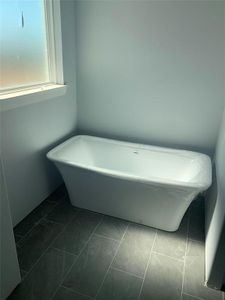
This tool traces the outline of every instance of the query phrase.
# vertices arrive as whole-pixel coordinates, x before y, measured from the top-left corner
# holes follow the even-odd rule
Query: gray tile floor
[[[204,286],[204,218],[203,199],[195,200],[184,218],[178,231],[174,233],[169,233],[107,216],[76,208],[70,205],[65,189],[61,187],[20,223],[14,229],[22,278],[22,282],[14,291],[8,299],[39,300],[72,300],[86,300],[90,299],[105,300],[156,300],[196,299],[215,300],[223,300],[224,295],[219,291],[213,290]]]

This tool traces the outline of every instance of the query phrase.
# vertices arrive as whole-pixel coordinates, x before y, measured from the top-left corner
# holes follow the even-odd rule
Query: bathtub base
[[[177,230],[186,211],[192,201],[197,195],[199,191],[194,189],[177,188],[166,186],[149,185],[144,183],[125,180],[109,176],[83,169],[66,166],[60,164],[59,168],[65,182],[70,198],[72,205],[82,208],[119,218],[171,232]]]

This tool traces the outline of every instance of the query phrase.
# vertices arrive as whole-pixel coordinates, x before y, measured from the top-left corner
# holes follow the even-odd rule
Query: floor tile
[[[24,236],[14,234],[15,242],[18,243],[23,237]]]
[[[63,287],[62,285],[58,290],[56,294],[53,298],[53,300],[88,300],[93,299],[93,298],[79,294],[73,291]]]
[[[180,259],[184,259],[186,247],[187,231],[188,216],[186,215],[185,215],[178,230],[175,232],[169,232],[158,230],[157,233],[156,239],[153,250],[159,253],[160,253],[176,258]]]
[[[115,254],[118,247],[119,243],[113,240],[98,236],[99,235],[93,235],[93,236],[80,256],[67,277],[64,282],[63,285],[76,291],[94,298],[100,286],[108,268]]]
[[[139,295],[142,282],[142,280],[141,279],[129,274],[123,272],[118,270],[110,269],[108,274],[107,275],[103,285],[96,299],[99,300],[137,300]]]
[[[53,223],[49,221],[40,221],[42,222],[33,228],[33,229],[26,238],[22,241],[22,245],[18,249],[18,258],[20,266],[23,270],[28,271],[29,271],[34,264],[40,257],[43,253],[62,230],[63,226],[59,224]]]
[[[79,254],[81,250],[85,245],[93,231],[99,223],[101,220],[102,216],[98,214],[83,210],[82,210],[77,213],[77,214],[73,220],[67,225],[65,230],[61,233],[54,243],[54,247],[74,254],[77,255]]]
[[[25,270],[20,269],[21,279],[23,280],[28,273],[29,272],[23,271]]]
[[[192,239],[198,241],[204,242],[205,240],[205,227],[204,229],[205,223],[204,205],[204,201],[203,199],[199,197],[199,198],[193,201],[190,208],[190,215],[189,234],[189,239]]]
[[[184,293],[185,293],[202,298],[206,300],[221,300],[222,294],[221,292],[208,288],[204,286],[204,244],[197,242],[193,241],[189,241],[187,253],[185,266],[184,287]]]
[[[126,229],[128,224],[127,222],[120,219],[115,218],[108,216],[104,216],[104,217],[101,223],[98,227],[96,233],[106,237],[112,238],[120,241]]]
[[[78,211],[78,209],[73,206],[67,201],[63,201],[63,202],[57,205],[46,217],[46,219],[59,223],[67,225],[66,224],[68,223],[74,218]]]
[[[156,232],[156,230],[146,226],[143,226],[132,223],[130,224],[122,242],[115,258],[112,266],[119,269],[132,273],[135,275],[143,277],[146,267],[150,252],[152,247]]]
[[[49,300],[61,282],[63,278],[68,271],[74,261],[76,257],[58,250],[50,248],[41,259],[31,272],[27,276],[23,282],[18,286],[8,300],[15,300],[13,299],[24,300]]]
[[[40,221],[40,219],[47,215],[50,211],[52,211],[55,206],[55,203],[51,203],[47,201],[44,201],[25,218],[14,228],[14,234],[17,235],[23,236],[27,234],[31,229],[34,225]]]
[[[201,298],[197,298],[190,295],[184,294],[182,294],[182,300],[198,300]]]
[[[158,230],[156,236],[156,230],[148,227],[131,223],[118,219],[74,208],[69,201],[65,186],[61,186],[58,190],[49,197],[16,227],[14,232],[17,243],[17,250],[21,268],[22,282],[9,298],[23,300],[50,300],[53,294],[53,300],[87,300],[93,299],[98,291],[97,300],[125,299],[138,299],[142,279],[146,269],[149,256],[154,242],[154,247],[146,275],[140,300],[169,299],[176,300],[181,293],[180,286],[186,238],[187,220],[183,220],[181,226],[177,232],[169,233]],[[191,204],[189,211],[190,219],[188,249],[185,259],[185,270],[183,300],[222,300],[222,293],[204,286],[204,203],[200,197]],[[117,255],[112,263],[113,258],[117,250]],[[111,263],[112,264],[105,278],[106,273]],[[66,287],[61,285],[64,279]],[[53,243],[54,247],[47,249]],[[122,243],[118,244],[122,237]]]
[[[68,198],[68,194],[66,188],[64,184],[63,184],[59,186],[53,193],[48,196],[47,200],[51,202],[58,202],[62,200],[62,199],[66,197],[67,198]]]
[[[176,259],[153,253],[151,256],[150,263],[146,275],[144,283],[142,292],[139,300],[150,300],[148,299],[155,300],[180,300],[181,295],[183,272],[183,268],[184,262]]]

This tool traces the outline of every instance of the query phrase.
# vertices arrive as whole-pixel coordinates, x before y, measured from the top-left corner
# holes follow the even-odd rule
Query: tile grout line
[[[115,239],[101,234],[97,233],[95,233],[95,235],[103,238],[111,240],[116,242],[120,242],[121,239]],[[121,238],[122,238],[122,237],[121,236]]]
[[[96,232],[96,231],[101,224],[102,224],[104,220],[104,216],[106,215],[94,212],[96,214],[98,214],[102,217],[101,218],[98,224],[98,225],[95,229],[94,231]],[[89,212],[90,212],[92,211],[86,210]],[[92,212],[92,213],[93,213],[93,212]]]
[[[41,221],[45,220],[46,219],[44,218],[56,208],[59,204],[59,202],[56,202],[54,206],[52,207],[51,211],[50,211],[43,216],[36,222],[35,223],[27,233],[23,236],[21,236],[21,238],[17,244],[16,242],[16,245],[20,248],[22,248],[23,244],[23,240],[24,242],[25,240],[29,235],[34,228],[41,223]],[[25,274],[26,273],[22,280],[23,281],[24,281],[31,271],[36,263],[34,263],[34,264],[29,271],[25,270],[20,267],[20,273],[22,270]],[[18,245],[21,241],[22,245]],[[43,202],[47,201],[47,199],[46,198]],[[14,237],[16,235],[18,235],[14,233]],[[49,245],[46,250],[50,247]],[[46,221],[50,221],[48,220],[46,220]],[[61,230],[64,231],[64,230],[65,229]],[[60,225],[62,225],[61,223]],[[66,226],[65,224],[64,226]],[[58,235],[57,236],[58,238]]]
[[[23,245],[24,240],[28,237],[31,232],[35,227],[35,226],[39,225],[41,221],[42,221],[44,217],[41,217],[38,221],[34,223],[34,224],[27,232],[23,237],[22,235],[22,237],[16,244],[20,249]],[[22,243],[22,245],[19,244]],[[14,234],[15,236],[15,233]]]
[[[109,265],[109,266],[103,278],[102,282],[99,287],[95,296],[94,299],[96,299],[104,283],[108,273],[109,273],[110,268],[112,265],[116,256],[123,241],[126,233],[129,227],[130,223],[128,223],[125,230],[123,235],[121,239],[118,244],[117,250],[116,250],[111,262]]]
[[[189,238],[190,227],[191,217],[191,211],[189,211],[188,225],[187,238],[187,247],[185,255],[184,264],[184,276],[185,276],[186,257],[187,257],[188,242],[192,242],[197,243],[203,245],[204,245],[204,249],[205,247],[205,243],[206,242],[195,239]],[[183,278],[182,291],[181,298],[182,300],[182,295],[186,295],[192,297],[194,298],[192,299],[204,300],[204,298],[199,297],[183,291],[184,283],[184,277]],[[221,295],[221,300],[225,300],[223,295],[225,294],[223,292]],[[205,287],[205,284],[204,285]]]
[[[73,221],[71,220],[66,224],[62,225],[63,224],[58,224],[56,225],[60,225],[64,228],[61,229],[63,230],[59,232],[52,241],[49,245],[40,256],[35,263],[34,263],[29,271],[28,270],[26,275],[25,275],[23,280],[27,279],[26,278],[32,271],[39,262],[41,259],[47,252],[51,247],[59,236],[60,235],[66,230],[67,225],[69,225],[70,221],[71,222]],[[76,215],[75,215],[73,219],[77,218],[76,217]],[[50,220],[49,222],[51,222]]]
[[[65,250],[60,249],[53,246],[52,246],[49,248],[59,251],[57,252],[61,252],[72,256],[77,257],[77,255],[71,252],[69,252]]]
[[[22,238],[24,236],[22,234],[14,233],[14,235],[19,237]],[[15,228],[17,226],[16,224]]]
[[[157,255],[166,257],[176,261],[183,262],[185,261],[182,259],[177,258],[169,255],[166,255],[166,254],[155,251],[152,251],[152,253]],[[186,245],[186,242],[185,243]]]
[[[20,268],[21,282],[21,284],[24,280],[28,272]],[[22,271],[24,274],[23,278],[22,276]]]
[[[14,235],[15,241],[17,236],[19,239],[20,240],[16,242],[18,243],[22,238],[23,240],[23,235],[18,234],[14,233]]]
[[[186,259],[188,247],[189,238],[189,234],[190,218],[190,212],[189,210],[188,217],[187,227],[186,234],[186,243],[185,248],[184,259],[183,268],[182,281],[181,292],[180,299],[182,300],[184,287],[185,270],[186,264]]]
[[[57,289],[57,290],[61,287],[67,290],[80,295],[86,297],[87,297],[92,300],[94,300],[94,298],[87,295],[81,293],[72,289],[73,288],[69,288],[65,286],[63,284],[59,285],[59,287]]]
[[[63,228],[61,232],[59,232],[50,244],[44,251],[37,260],[32,266],[30,270],[25,272],[27,272],[27,273],[24,277],[24,281],[26,278],[32,271],[39,262],[41,259],[47,252],[51,247],[51,246],[55,241],[61,233],[63,233],[65,228]],[[66,225],[65,226],[66,228]]]
[[[205,242],[204,241],[196,240],[198,239],[189,238],[189,241],[195,242],[203,244],[205,244]]]
[[[56,294],[58,290],[61,285],[64,287],[63,283],[65,279],[68,275],[69,273],[72,269],[75,264],[78,260],[81,255],[91,239],[95,233],[95,232],[102,222],[104,215],[101,215],[101,218],[93,230],[88,239],[80,251],[80,252],[75,259],[66,273],[63,277],[57,288],[56,288],[51,297],[50,300],[54,299],[53,298]],[[75,292],[77,291],[72,289],[70,290],[73,290]]]
[[[50,219],[48,219],[45,217],[47,216],[43,217],[43,220],[47,222],[51,222],[55,224],[67,226],[65,225],[69,224],[70,221],[67,223],[66,224],[57,222]]]
[[[62,196],[56,201],[51,201],[47,199],[51,196],[50,195],[45,199],[36,207],[22,220],[20,221],[22,222],[31,214],[37,209],[44,203],[46,202],[53,205],[50,211],[45,213],[44,215],[40,217],[38,221],[36,222],[35,223],[24,235],[20,234],[13,233],[15,234],[13,235],[18,235],[22,237],[23,240],[35,226],[40,223],[41,220],[49,214],[61,203],[63,202],[60,202],[66,198],[66,194]],[[20,224],[19,222],[18,226]]]
[[[66,225],[67,226],[71,221],[72,220],[73,220],[76,215],[80,212],[79,209],[75,209],[77,210],[74,210],[74,216],[70,218],[72,219],[68,221],[69,222],[65,224],[61,222],[62,223],[55,221],[52,220],[47,218],[48,215],[47,215],[43,217],[44,221],[50,222],[60,225]]]
[[[42,217],[36,222],[35,223],[27,232],[23,237],[22,235],[22,237],[16,244],[20,249],[23,245],[24,240],[28,237],[31,232],[35,227],[35,226],[39,225],[42,220],[44,217]],[[19,244],[22,243],[22,245]]]
[[[111,266],[110,268],[117,271],[124,273],[129,275],[140,279],[143,280],[143,277],[135,275],[136,274],[126,271],[125,271],[119,268],[113,267]]]
[[[157,228],[155,234],[151,249],[149,255],[145,270],[144,275],[141,286],[138,297],[138,300],[139,300],[143,289],[144,283],[146,277],[147,271],[149,266],[153,251],[157,236],[158,232]]]
[[[193,299],[204,300],[204,298],[201,298],[197,296],[194,296],[188,293],[183,293],[183,295],[186,295],[192,297]]]
[[[21,237],[21,239],[16,243],[18,247],[20,247],[24,246],[22,245],[20,246],[19,243],[22,243],[23,244],[23,242],[28,236],[35,227],[35,226],[39,225],[41,221],[46,220],[45,217],[52,212],[55,208],[55,207],[59,205],[61,203],[56,202],[56,203],[52,208],[52,210],[45,214],[36,222],[34,224],[26,233],[25,235],[20,235]],[[17,233],[16,235],[14,231],[14,236],[17,235]],[[47,201],[48,200],[44,200],[43,202]],[[47,221],[49,221],[48,219]],[[60,225],[62,225],[61,223]]]

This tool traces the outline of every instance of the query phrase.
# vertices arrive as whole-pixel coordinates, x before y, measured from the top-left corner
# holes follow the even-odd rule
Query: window
[[[0,57],[0,92],[7,93],[20,90],[47,86],[54,84],[63,84],[62,61],[61,38],[60,7],[59,1],[55,0],[1,0],[0,5],[1,16],[0,31],[0,44],[1,48]]]

